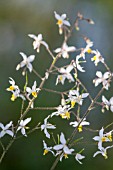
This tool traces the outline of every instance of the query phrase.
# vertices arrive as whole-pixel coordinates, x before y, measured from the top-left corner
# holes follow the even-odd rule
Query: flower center
[[[101,141],[102,139],[102,142],[104,142],[106,141],[106,137],[102,137]]]
[[[90,47],[87,51],[87,53],[89,53],[90,54],[92,50],[91,49]]]
[[[78,130],[80,132],[82,132],[82,125],[79,125]]]
[[[32,96],[36,98],[37,96],[37,92],[32,92]]]
[[[11,91],[15,90],[14,86],[10,86],[9,89]]]
[[[45,149],[43,155],[46,155],[49,151]]]
[[[64,23],[63,22],[62,20],[58,20],[57,24],[60,26]]]
[[[75,105],[76,101],[71,101],[71,107],[72,109]]]
[[[12,101],[16,101],[14,100],[18,97],[16,96],[13,94],[12,93],[11,100]]]

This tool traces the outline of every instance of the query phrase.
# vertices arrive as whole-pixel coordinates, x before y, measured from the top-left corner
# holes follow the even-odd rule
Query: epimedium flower
[[[86,157],[80,154],[78,152],[75,157],[76,160],[81,164],[83,163],[79,160],[81,160],[85,158]]]
[[[73,67],[74,66],[71,65],[67,66],[66,70],[65,68],[61,68],[57,71],[60,71],[58,72],[62,74],[58,75],[57,79],[56,80],[56,86],[60,81],[63,86],[64,84],[65,79],[67,79],[70,81],[68,82],[74,82],[75,81],[73,77],[70,72],[72,71]]]
[[[41,130],[44,130],[44,132],[47,138],[50,138],[50,134],[48,133],[47,129],[55,129],[56,127],[48,122],[49,117],[50,119],[50,114],[48,117],[44,119],[44,124],[41,125]]]
[[[57,24],[59,28],[59,34],[62,34],[63,32],[63,26],[71,26],[69,22],[69,21],[66,20],[67,17],[66,14],[62,14],[60,17],[59,13],[58,15],[56,11],[55,13],[54,11],[55,17],[58,21]]]
[[[110,85],[110,81],[108,81],[111,76],[111,73],[109,72],[105,72],[103,75],[101,71],[97,71],[96,74],[97,78],[93,80],[93,82],[95,85],[95,87],[99,85],[101,82],[103,86],[107,91]]]
[[[27,137],[26,130],[27,129],[28,129],[30,128],[26,126],[31,120],[31,118],[27,118],[24,120],[20,120],[19,125],[17,129],[17,131],[21,130],[22,136],[23,134],[26,138]]]
[[[19,88],[15,83],[14,79],[10,77],[8,78],[10,79],[9,82],[11,85],[10,87],[5,90],[10,91],[12,92],[16,90],[16,89],[20,89]]]
[[[91,54],[92,52],[91,46],[92,47],[93,46],[93,42],[88,39],[86,42],[86,47],[82,49],[80,56],[84,58],[82,59],[85,59],[85,53]]]
[[[18,97],[22,98],[22,100],[27,100],[25,98],[21,93],[19,88],[14,91],[12,91],[11,101],[15,101]]]
[[[63,43],[62,47],[61,48],[57,48],[57,49],[53,51],[56,53],[61,53],[62,57],[65,58],[69,58],[69,54],[67,53],[73,52],[77,49],[73,46],[70,46],[70,47],[65,43],[67,42]]]
[[[113,145],[111,146],[109,146],[105,148],[103,147],[99,148],[101,149],[95,153],[94,153],[93,157],[97,156],[98,154],[102,154],[102,157],[103,155],[106,160],[108,158],[107,153],[107,151],[108,149],[113,147]]]
[[[37,86],[37,84],[35,80],[34,83],[32,87],[33,88],[27,87],[26,88],[26,92],[28,93],[27,96],[29,97],[31,95],[35,98],[37,98],[37,93],[38,93],[40,89],[35,87]]]
[[[108,132],[110,133],[104,134],[104,129],[102,126],[102,128],[99,132],[99,136],[95,136],[93,139],[96,141],[98,141],[98,148],[101,149],[102,147],[102,143],[105,142],[111,142],[112,137],[111,134],[112,131]]]
[[[0,132],[0,138],[1,138],[6,134],[7,134],[13,137],[14,135],[13,131],[9,129],[13,126],[12,121],[11,121],[6,125],[5,126],[1,123],[0,122],[0,127],[2,130]]]
[[[35,39],[34,40],[33,44],[34,50],[36,49],[39,54],[40,50],[40,46],[41,44],[46,47],[47,50],[49,48],[47,43],[44,41],[43,40],[42,34],[38,34],[38,36],[37,36],[33,34],[29,34],[28,36],[31,38]]]
[[[51,116],[51,117],[56,116],[60,116],[64,119],[70,119],[70,114],[69,110],[71,109],[70,106],[71,105],[62,105],[64,106],[60,105],[56,108],[57,110],[57,111],[52,113]]]
[[[80,124],[81,119],[79,119],[79,121],[70,122],[70,125],[74,126],[72,127],[77,127],[79,132],[83,132],[82,131],[83,126],[90,125],[90,123],[86,121],[85,117],[81,123]]]
[[[23,61],[18,64],[16,68],[16,70],[19,70],[21,68],[25,67],[25,68],[22,73],[22,75],[25,75],[26,68],[28,68],[28,69],[31,73],[33,68],[31,62],[33,62],[35,58],[35,56],[34,55],[30,55],[28,58],[27,55],[22,52],[20,52],[21,57],[22,55]]]
[[[60,154],[61,154],[61,151],[63,151],[63,155],[61,155],[62,156],[60,157],[65,156],[66,159],[68,154],[69,155],[72,154],[73,150],[74,152],[74,149],[70,149],[67,145],[65,137],[63,133],[61,133],[60,138],[60,140],[61,144],[56,145],[52,148]]]
[[[52,149],[54,149],[52,147],[48,147],[44,140],[43,141],[44,151],[43,155],[45,155],[49,152],[50,152],[54,155],[55,155]]]
[[[103,109],[105,107],[108,111],[109,109],[110,107],[110,109],[113,113],[113,97],[111,97],[109,101],[104,97],[106,96],[102,96],[102,104],[104,104]]]
[[[71,102],[71,107],[73,108],[77,102],[80,106],[81,105],[83,104],[83,99],[87,97],[89,94],[90,93],[84,93],[80,94],[78,90],[70,90],[69,92],[68,99],[66,99],[67,102]]]
[[[95,54],[91,59],[91,61],[94,61],[95,66],[97,66],[99,62],[105,63],[104,62],[104,58],[103,58],[98,50],[92,50],[92,53]]]

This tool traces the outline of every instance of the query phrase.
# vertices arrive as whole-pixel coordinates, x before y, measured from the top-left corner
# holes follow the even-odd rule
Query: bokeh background
[[[78,48],[85,44],[79,34],[87,35],[94,43],[94,48],[100,51],[106,60],[108,65],[112,70],[113,64],[113,14],[113,0],[61,0],[63,1],[56,0],[0,0],[0,122],[5,124],[12,120],[16,124],[19,117],[21,102],[19,99],[14,102],[10,101],[10,94],[5,90],[9,85],[8,80],[10,76],[15,80],[20,87],[24,86],[25,78],[21,76],[21,71],[15,71],[16,66],[21,60],[20,51],[24,52],[29,55],[34,53],[37,57],[34,63],[34,68],[43,76],[44,72],[49,66],[51,59],[43,47],[41,49],[41,53],[37,54],[33,49],[32,45],[32,41],[28,36],[29,33],[37,34],[42,33],[44,38],[49,45],[51,49],[55,49],[62,44],[62,39],[59,35],[54,16],[54,11],[57,11],[59,14],[66,13],[70,19],[71,24],[75,19],[77,12],[81,12],[86,18],[91,18],[95,21],[95,25],[90,25],[83,21],[80,25],[80,33],[75,32],[69,41],[70,45],[74,45]],[[0,166],[0,170],[14,170],[12,169],[21,170],[49,170],[54,160],[53,156],[50,154],[43,156],[43,150],[42,141],[43,139],[52,144],[52,141],[50,142],[46,139],[42,132],[36,131],[26,138],[24,137],[16,141],[10,149]],[[82,134],[87,138],[92,138],[82,146],[79,147],[75,150],[78,151],[85,146],[85,150],[83,153],[87,157],[83,161],[83,165],[81,165],[72,158],[63,161],[63,163],[59,163],[56,170],[65,169],[65,170],[72,169],[82,170],[81,169],[87,170],[91,169],[96,170],[98,164],[98,169],[113,169],[113,150],[108,151],[109,159],[105,160],[101,155],[93,159],[92,158],[93,153],[97,151],[97,147],[93,144],[92,137],[98,134],[86,133]],[[109,112],[103,113],[96,109],[87,117],[91,124],[92,129],[98,129],[112,122],[113,118],[113,113]],[[92,80],[95,75],[96,69],[103,71],[101,64],[95,69],[94,63],[91,63],[89,58],[85,67],[86,71],[85,75],[81,74],[82,81],[83,81],[93,97],[94,97],[100,88],[97,88],[94,92],[94,87],[92,84]],[[43,93],[40,97],[40,100],[35,103],[39,106],[55,106],[59,105],[59,96],[47,93]],[[56,131],[56,134],[63,131],[68,138],[74,128],[68,127],[68,121],[55,118],[52,123],[60,125]],[[43,120],[50,112],[39,111],[29,112],[28,117],[32,117],[32,121],[29,126],[34,126],[38,122],[43,122]],[[109,98],[113,96],[113,84],[108,92],[104,94]],[[29,77],[29,85],[32,85],[35,79],[38,81],[32,73]],[[54,78],[46,84],[49,87],[54,89],[55,80]],[[10,138],[7,136],[2,139],[6,145]],[[85,102],[86,106],[82,109],[82,113],[85,110],[88,104]],[[59,85],[58,88],[63,90],[65,88]],[[2,151],[0,147],[0,154]]]

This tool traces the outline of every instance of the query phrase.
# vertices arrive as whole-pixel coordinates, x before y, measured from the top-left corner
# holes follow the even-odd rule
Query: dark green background
[[[11,120],[16,124],[19,117],[21,102],[19,99],[14,102],[10,102],[10,93],[5,90],[9,85],[7,77],[12,77],[21,88],[24,84],[24,77],[21,76],[21,71],[15,71],[16,66],[21,60],[20,51],[24,52],[29,55],[31,54],[35,54],[37,58],[32,66],[44,77],[44,72],[49,66],[51,59],[42,46],[40,54],[37,54],[32,47],[32,40],[28,36],[29,33],[37,34],[42,33],[44,38],[49,45],[51,49],[55,49],[61,45],[63,39],[59,36],[54,15],[54,11],[57,11],[59,14],[66,13],[70,19],[71,23],[73,22],[78,11],[88,18],[92,18],[95,22],[95,25],[89,25],[85,22],[80,24],[80,34],[83,34],[89,37],[94,43],[94,48],[100,51],[106,60],[108,65],[112,70],[113,54],[113,0],[62,0],[63,1],[56,0],[0,0],[0,122],[7,123]],[[44,157],[43,152],[42,140],[45,139],[49,144],[53,143],[46,139],[42,132],[37,131],[30,135],[26,138],[24,137],[14,143],[8,152],[0,168],[0,170],[49,170],[54,160],[53,156],[50,154]],[[92,158],[93,153],[96,152],[97,147],[91,144],[93,143],[92,137],[98,134],[86,133],[83,134],[87,138],[91,138],[88,143],[87,140],[85,144],[76,148],[77,152],[85,146],[85,150],[82,154],[87,156],[83,161],[83,165],[80,165],[73,157],[63,161],[63,163],[59,163],[56,170],[65,169],[65,170],[72,169],[70,170],[78,169],[91,170],[102,169],[113,169],[113,148],[108,153],[109,159],[105,160],[101,155],[93,159]],[[94,110],[88,117],[88,119],[91,123],[91,128],[98,129],[112,121],[113,117],[113,113],[109,112],[102,114],[100,108]],[[89,58],[87,64],[85,65],[86,73],[81,75],[82,80],[92,95],[94,97],[100,88],[97,88],[94,92],[94,87],[92,84],[92,80],[95,75],[95,68],[94,64],[90,62]],[[40,100],[36,102],[38,106],[55,106],[59,105],[59,96],[47,93],[44,93],[40,96]],[[57,133],[64,132],[67,137],[70,135],[73,129],[68,127],[68,121],[57,118],[52,119],[53,124],[59,125],[57,130],[54,131]],[[37,111],[29,113],[27,117],[33,117],[30,126],[34,126],[38,122],[42,122],[49,112]],[[85,44],[84,43],[81,37],[80,39],[79,33],[74,33],[72,38],[69,41],[70,45],[74,45],[78,48]],[[46,85],[54,89],[55,78],[51,79]],[[113,97],[113,85],[109,91],[105,93],[108,98]],[[36,78],[33,74],[29,75],[29,83],[31,86]],[[9,141],[9,137],[4,137],[3,141],[5,144]],[[103,70],[100,64],[97,70]],[[63,90],[64,87],[58,85],[58,88]],[[82,108],[82,112],[86,110],[86,107]],[[1,147],[0,152],[1,154]]]

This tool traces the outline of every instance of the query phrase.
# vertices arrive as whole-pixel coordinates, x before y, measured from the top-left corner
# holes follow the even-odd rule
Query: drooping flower
[[[37,36],[33,34],[30,34],[28,35],[29,37],[34,39],[33,45],[34,49],[36,49],[39,54],[40,50],[40,46],[41,44],[45,46],[47,50],[49,48],[47,43],[44,41],[43,40],[42,34],[38,34],[38,36]]]
[[[81,164],[83,163],[79,160],[81,160],[85,158],[86,157],[80,154],[78,152],[75,157],[76,160]]]
[[[102,96],[102,103],[104,104],[103,109],[105,107],[108,111],[109,109],[110,107],[110,109],[113,113],[113,97],[111,97],[109,101],[104,97],[106,96]]]
[[[87,46],[86,44],[86,47],[82,49],[80,56],[84,58],[82,59],[85,59],[85,53],[90,53],[88,54],[92,53],[92,51],[91,47],[93,46],[93,42],[88,39],[86,42]]]
[[[59,82],[61,82],[63,86],[64,84],[65,79],[68,79],[70,83],[71,82],[74,82],[75,81],[73,77],[70,72],[72,71],[73,67],[74,66],[70,65],[68,66],[67,66],[66,70],[65,68],[61,68],[59,69],[59,73],[60,73],[62,74],[58,75],[56,82],[56,86]]]
[[[48,133],[47,129],[55,129],[56,127],[48,122],[47,122],[50,117],[50,114],[48,117],[44,119],[44,124],[41,125],[41,130],[44,130],[44,132],[47,138],[50,138],[50,134]]]
[[[15,83],[14,78],[13,80],[10,76],[9,79],[10,79],[9,82],[11,85],[10,87],[5,90],[10,91],[12,92],[16,90],[16,89],[20,89],[19,88]]]
[[[16,68],[16,70],[19,70],[21,68],[25,67],[25,68],[22,73],[24,75],[25,75],[25,71],[27,67],[28,69],[31,73],[33,68],[31,62],[33,62],[35,58],[35,56],[33,55],[28,56],[30,57],[25,56],[27,55],[22,52],[20,52],[21,57],[22,55],[23,61],[18,64]]]
[[[77,127],[79,132],[83,132],[82,131],[83,126],[88,125],[90,125],[90,123],[84,120],[86,120],[85,117],[81,123],[80,124],[81,119],[78,121],[70,122],[70,125],[74,126],[72,127]]]
[[[82,61],[78,60],[81,58],[81,55],[77,55],[76,57],[76,61],[73,60],[72,63],[72,65],[78,69],[79,71],[84,72],[85,72],[85,71],[81,65],[79,64],[87,61]]]
[[[1,123],[0,122],[0,127],[2,130],[0,132],[0,138],[1,138],[6,134],[7,134],[13,137],[14,135],[13,131],[8,129],[10,129],[11,126],[12,128],[13,123],[12,125],[12,121],[11,121],[6,125],[5,126]]]
[[[70,25],[69,21],[66,20],[66,16],[67,18],[66,14],[62,14],[61,16],[55,12],[54,11],[55,17],[58,21],[57,24],[59,28],[59,34],[62,34],[63,32],[63,26],[70,26]]]
[[[18,125],[17,131],[21,130],[22,136],[23,134],[26,138],[27,136],[26,131],[25,130],[30,128],[26,126],[31,120],[31,118],[26,118],[28,119],[22,120],[19,122],[19,127]]]
[[[93,80],[93,84],[94,82],[95,86],[98,86],[101,82],[103,86],[107,91],[110,85],[109,77],[110,78],[111,77],[111,73],[110,72],[106,72],[103,74],[102,75],[101,71],[97,71],[96,74],[97,78]]]
[[[94,153],[93,157],[97,156],[98,154],[102,154],[102,157],[103,155],[106,160],[108,158],[107,153],[107,149],[112,148],[113,146],[113,145],[111,146],[109,146],[105,148],[103,147],[100,148],[100,151],[98,151],[95,153]]]
[[[56,53],[61,53],[62,57],[65,58],[69,58],[69,54],[67,53],[73,52],[77,49],[73,46],[71,46],[69,47],[65,42],[61,48],[57,48],[57,49],[53,51]]]
[[[44,140],[43,141],[44,151],[43,155],[45,155],[49,152],[50,152],[54,155],[55,155],[52,149],[52,147],[48,147]]]

